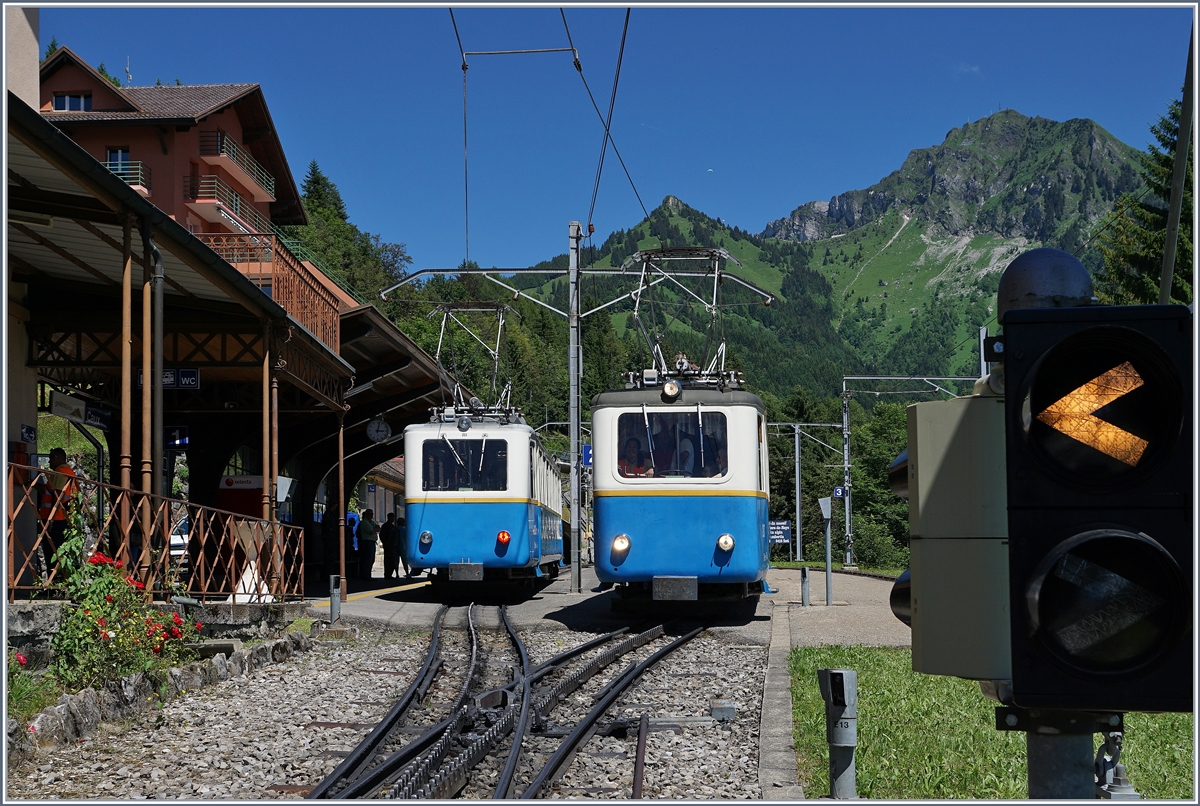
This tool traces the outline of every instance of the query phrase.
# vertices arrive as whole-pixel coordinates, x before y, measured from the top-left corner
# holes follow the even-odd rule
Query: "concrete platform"
[[[768,662],[760,720],[759,777],[765,800],[793,800],[805,797],[797,781],[788,660],[791,648],[829,644],[911,646],[911,631],[890,612],[891,581],[837,573],[832,574],[832,604],[826,607],[825,572],[810,572],[810,607],[802,606],[800,570],[772,568],[768,573],[768,583],[774,593],[761,596],[757,604],[707,604],[700,608],[690,603],[679,610],[699,616],[702,608],[716,633],[725,633],[728,641],[768,646]],[[526,585],[505,585],[494,583],[464,583],[437,589],[422,577],[403,581],[351,580],[347,601],[340,605],[344,621],[381,624],[404,628],[427,628],[441,605],[508,605],[509,618],[517,629],[604,632],[667,616],[658,602],[642,612],[613,612],[614,591],[594,592],[599,583],[591,566],[582,569],[582,593],[571,593],[569,570],[565,569],[556,580]],[[311,602],[310,616],[328,619],[330,603],[328,598]],[[458,610],[447,623],[452,626],[461,626],[466,614]],[[482,622],[485,627],[500,628],[495,611]]]

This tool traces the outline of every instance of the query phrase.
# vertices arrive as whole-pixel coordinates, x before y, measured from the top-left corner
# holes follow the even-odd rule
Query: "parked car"
[[[186,579],[189,568],[189,556],[186,548],[190,538],[190,520],[186,514],[176,522],[171,531],[169,542],[169,552],[171,564],[178,567],[182,578]]]

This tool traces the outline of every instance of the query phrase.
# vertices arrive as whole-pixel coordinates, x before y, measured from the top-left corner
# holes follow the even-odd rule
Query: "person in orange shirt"
[[[654,470],[645,468],[645,459],[641,451],[640,441],[634,437],[630,437],[625,444],[624,457],[617,462],[620,475],[628,477],[654,476]]]
[[[39,500],[39,516],[43,523],[49,527],[43,531],[41,547],[47,577],[53,567],[52,556],[65,539],[65,532],[69,522],[69,507],[73,505],[74,497],[78,489],[75,470],[67,463],[65,451],[61,448],[53,448],[49,455],[49,472],[41,475],[41,492]]]

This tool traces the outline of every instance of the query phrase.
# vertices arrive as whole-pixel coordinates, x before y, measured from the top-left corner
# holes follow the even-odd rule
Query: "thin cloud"
[[[972,73],[978,73],[980,70],[979,66],[975,65],[969,65],[961,62],[956,68],[957,72]]]

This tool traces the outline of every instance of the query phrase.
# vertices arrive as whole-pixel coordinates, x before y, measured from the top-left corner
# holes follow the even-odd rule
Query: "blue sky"
[[[871,185],[900,166],[910,150],[940,143],[950,129],[1004,108],[1057,120],[1089,117],[1131,146],[1145,148],[1152,124],[1182,88],[1192,13],[1190,8],[633,8],[613,117],[613,136],[647,210],[671,193],[708,214],[755,233],[804,202]],[[92,63],[122,75],[127,57],[135,84],[260,82],[298,183],[313,158],[339,187],[353,223],[388,240],[406,243],[416,268],[456,266],[464,257],[463,84],[458,46],[447,8],[41,8],[42,49],[53,36]],[[587,221],[603,130],[568,53],[468,57],[469,256],[484,266],[521,267],[566,251],[568,220]],[[563,48],[568,41],[558,8],[461,8],[454,11],[465,51]],[[625,13],[623,8],[568,8],[566,18],[589,85],[602,111],[607,111]],[[593,217],[598,245],[610,231],[635,225],[644,214],[610,148]]]

